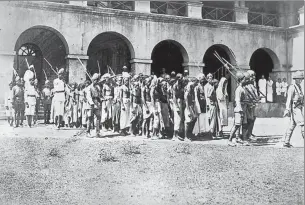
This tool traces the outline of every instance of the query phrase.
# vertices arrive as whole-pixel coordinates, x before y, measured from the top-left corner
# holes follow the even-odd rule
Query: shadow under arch
[[[87,54],[89,58],[87,65],[87,67],[90,73],[99,72],[100,67],[102,74],[108,72],[108,66],[110,66],[115,73],[118,74],[122,72],[122,67],[127,65],[128,70],[131,70],[130,60],[135,58],[135,53],[134,48],[132,44],[127,37],[117,32],[111,31],[107,31],[99,34],[92,39],[88,47]]]
[[[157,75],[157,76],[161,75],[162,70],[160,69],[165,68],[167,74],[170,74],[173,70],[177,73],[183,73],[184,69],[184,68],[183,64],[189,62],[189,57],[187,52],[183,45],[178,42],[174,40],[168,39],[164,40],[163,40],[156,44],[151,53],[151,57],[152,61],[151,70],[152,73]]]

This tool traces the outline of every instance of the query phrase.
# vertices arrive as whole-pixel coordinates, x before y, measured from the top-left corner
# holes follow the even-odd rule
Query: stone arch
[[[19,36],[15,44],[14,49],[16,53],[14,60],[14,67],[22,78],[27,68],[27,65],[25,59],[27,59],[28,63],[34,65],[37,76],[38,81],[38,85],[40,88],[43,86],[46,79],[53,81],[57,76],[43,58],[46,58],[51,64],[53,68],[66,68],[66,56],[69,52],[69,48],[66,40],[60,32],[53,28],[46,26],[38,25],[29,28],[22,32]],[[23,52],[20,50],[29,50],[36,47],[40,49],[35,49],[37,53],[41,53],[37,56],[36,54],[34,55],[29,52]]]
[[[268,78],[273,69],[277,69],[280,68],[280,61],[278,57],[275,53],[275,52],[268,48],[264,47],[263,47],[254,51],[252,55],[251,56],[249,64],[250,68],[256,72],[257,82],[264,74],[265,78]]]
[[[231,49],[227,46],[222,44],[214,44],[207,49],[204,55],[203,60],[204,65],[203,70],[203,72],[206,76],[208,73],[212,73],[214,78],[218,80],[219,80],[223,77],[226,77],[228,80],[228,87],[227,92],[228,90],[229,100],[231,101],[233,94],[234,86],[233,86],[230,73],[228,71],[218,59],[214,56],[214,54],[215,50],[218,54],[232,65],[236,65],[237,64],[236,60],[235,55]]]
[[[184,66],[182,65],[189,62],[189,57],[187,52],[184,46],[180,43],[174,40],[168,39],[167,40],[163,40],[156,44],[153,49],[151,53],[151,58],[153,62],[152,61],[151,70],[153,74],[160,75],[162,70],[160,69],[165,68],[167,73],[170,74],[173,70],[177,73],[183,73]]]
[[[121,34],[113,31],[108,31],[99,34],[92,39],[88,47],[87,54],[89,57],[87,65],[87,68],[92,75],[95,72],[99,72],[99,68],[101,69],[101,73],[107,73],[108,71],[107,65],[111,67],[113,71],[117,74],[122,72],[122,67],[126,65],[130,71],[131,67],[130,60],[135,58],[135,53],[134,48],[132,44],[128,39],[128,38]]]

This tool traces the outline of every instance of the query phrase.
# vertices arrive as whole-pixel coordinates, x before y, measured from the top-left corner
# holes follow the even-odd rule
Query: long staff
[[[92,82],[93,82],[92,77],[87,71],[87,70],[79,58],[77,57],[78,60],[82,66],[85,72]]]
[[[99,75],[101,75],[101,69],[100,68],[99,61],[97,59],[97,63],[99,71]]]

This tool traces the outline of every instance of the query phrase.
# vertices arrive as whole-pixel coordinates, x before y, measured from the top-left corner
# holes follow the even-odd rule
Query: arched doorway
[[[236,60],[235,60],[233,52],[226,46],[221,44],[217,44],[208,48],[203,58],[203,62],[205,65],[203,68],[203,73],[206,75],[210,73],[213,74],[214,79],[220,80],[222,76],[223,77],[227,77],[228,79],[228,89],[227,89],[229,97],[229,101],[231,101],[233,94],[232,90],[233,90],[232,82],[232,78],[229,72],[228,71],[219,60],[215,57],[214,53],[216,52],[223,58],[233,65],[236,65]]]
[[[131,68],[130,61],[134,56],[134,51],[133,47],[127,38],[122,35],[118,33],[112,32],[105,32],[107,33],[102,33],[97,36],[93,39],[89,45],[87,53],[89,57],[87,64],[87,69],[91,75],[94,73],[99,73],[99,67],[101,74],[108,73],[108,65],[112,69],[115,74],[119,74],[123,72],[122,71],[123,66],[127,67],[130,72]],[[111,74],[110,70],[109,71]]]
[[[27,59],[29,65],[33,64],[35,69],[36,75],[38,82],[38,87],[41,89],[43,86],[46,79],[45,75],[46,73],[47,78],[52,82],[57,76],[51,69],[44,59],[45,58],[50,62],[54,69],[66,68],[66,60],[65,58],[68,52],[68,47],[66,42],[62,35],[59,32],[52,28],[43,26],[35,26],[24,31],[19,37],[16,42],[15,47],[16,55],[14,61],[14,68],[18,73],[18,75],[22,77],[27,69],[27,64],[25,59]]]
[[[261,49],[257,49],[251,56],[249,66],[250,64],[250,69],[254,70],[256,73],[256,82],[264,75],[267,80],[270,75],[270,74],[274,68],[278,68],[280,65],[279,59],[273,51],[267,48],[259,48]]]
[[[159,76],[161,75],[161,69],[164,68],[166,69],[166,73],[170,74],[173,70],[174,72],[183,74],[184,70],[183,71],[184,68],[182,64],[188,62],[188,56],[186,51],[183,47],[182,45],[175,41],[171,40],[164,40],[166,41],[162,41],[155,46],[152,52],[152,56],[151,57],[152,61],[151,70],[152,74]]]

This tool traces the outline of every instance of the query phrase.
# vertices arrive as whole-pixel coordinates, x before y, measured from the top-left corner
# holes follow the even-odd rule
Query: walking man
[[[304,95],[300,84],[303,79],[304,79],[304,74],[300,71],[296,71],[298,72],[293,73],[293,78],[296,82],[289,86],[287,94],[286,109],[284,113],[284,117],[290,115],[290,123],[285,135],[283,147],[291,147],[290,140],[296,125],[299,125],[301,128],[301,132],[303,139],[304,137]]]

